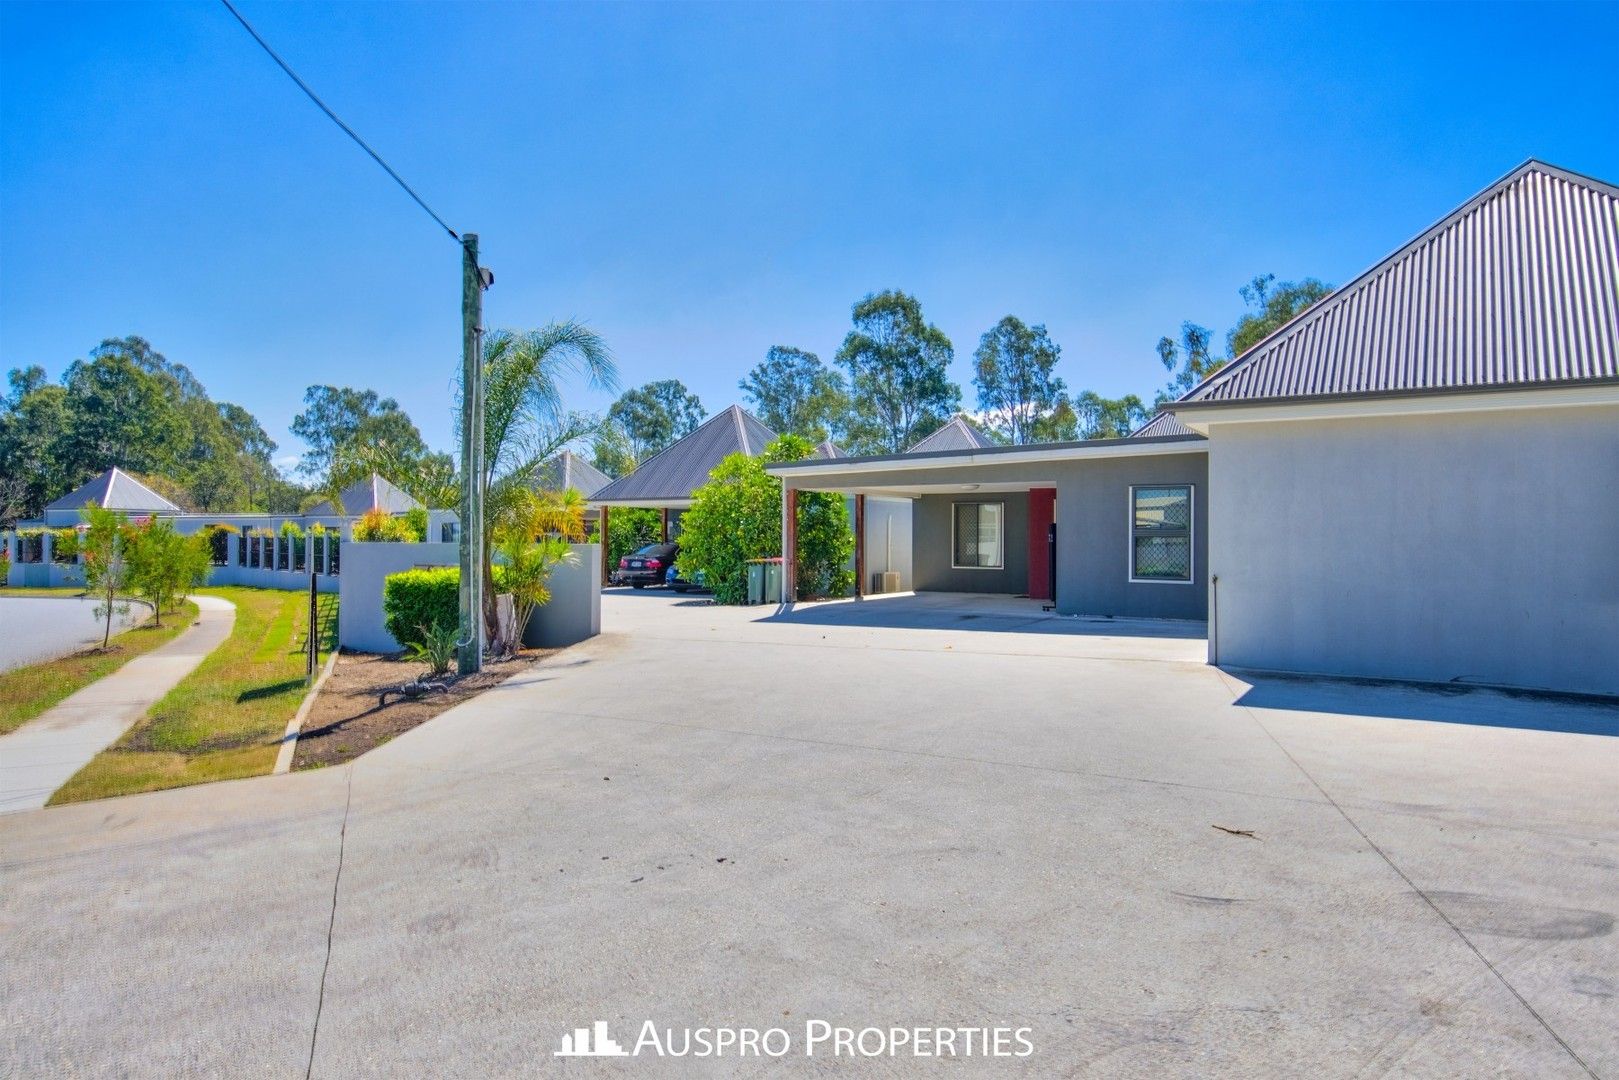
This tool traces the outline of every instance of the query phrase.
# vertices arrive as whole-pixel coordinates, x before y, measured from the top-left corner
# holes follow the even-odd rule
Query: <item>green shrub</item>
[[[426,541],[429,522],[429,517],[426,509],[418,507],[407,511],[399,518],[409,531],[411,540],[418,543]]]
[[[413,542],[419,540],[411,526],[406,520],[386,514],[382,511],[373,509],[357,519],[353,527],[353,540],[361,542]]]
[[[459,627],[459,570],[453,566],[427,569],[414,569],[390,575],[385,579],[383,594],[383,608],[386,630],[403,645],[424,644],[423,628],[434,631],[446,628],[453,630]]]

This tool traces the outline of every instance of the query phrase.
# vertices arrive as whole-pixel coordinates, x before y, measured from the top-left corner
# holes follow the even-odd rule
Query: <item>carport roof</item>
[[[1619,187],[1530,159],[1357,278],[1321,300],[1212,375],[1168,408],[1292,402],[1302,400],[1566,386],[1619,381]]]
[[[738,452],[757,457],[775,437],[775,433],[738,406],[732,405],[709,419],[691,433],[639,465],[634,471],[607,484],[591,495],[591,502],[654,506],[689,502],[693,491],[707,482],[709,474],[726,456]]]
[[[1151,437],[1139,434],[1131,437],[1026,445],[1001,446],[919,453],[915,452],[830,459],[813,459],[767,464],[766,471],[774,475],[811,477],[818,474],[875,473],[912,469],[1071,460],[1169,453],[1206,453],[1208,439],[1196,433],[1189,434]]]

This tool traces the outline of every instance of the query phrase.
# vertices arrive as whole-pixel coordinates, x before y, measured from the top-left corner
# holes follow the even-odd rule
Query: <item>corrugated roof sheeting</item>
[[[980,448],[995,446],[995,442],[958,415],[910,447],[905,453],[921,453]]]
[[[610,483],[611,479],[587,461],[571,451],[564,450],[546,461],[536,470],[535,481],[536,488],[547,491],[559,491],[571,488],[588,497]]]
[[[617,502],[646,500],[649,505],[688,499],[693,491],[707,482],[710,471],[731,453],[740,452],[757,457],[776,436],[774,432],[739,407],[733,405],[707,420],[693,432],[642,463],[632,472],[609,483],[594,494],[595,500]]]
[[[181,513],[180,507],[117,467],[112,467],[73,491],[48,504],[44,509],[58,511],[83,508],[93,501],[103,509]]]
[[[1619,378],[1619,189],[1530,161],[1359,278],[1328,297],[1221,370],[1182,399],[1187,403],[1484,388]]]
[[[1140,438],[1170,436],[1184,436],[1197,434],[1181,422],[1172,412],[1159,412],[1129,436],[1133,438]]]

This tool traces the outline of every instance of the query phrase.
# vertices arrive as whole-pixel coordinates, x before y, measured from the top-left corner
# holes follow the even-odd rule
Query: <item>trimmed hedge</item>
[[[429,569],[414,569],[390,575],[385,579],[383,594],[383,608],[386,630],[403,645],[422,642],[421,627],[459,629],[459,570],[455,566]]]

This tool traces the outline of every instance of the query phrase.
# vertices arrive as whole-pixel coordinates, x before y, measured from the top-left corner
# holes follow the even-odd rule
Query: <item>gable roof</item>
[[[1177,418],[1172,412],[1160,411],[1128,436],[1132,438],[1142,438],[1166,436],[1189,436],[1197,434]]]
[[[824,440],[815,447],[811,456],[820,459],[829,459],[842,458],[846,456],[837,445],[829,439]]]
[[[611,478],[570,450],[563,450],[542,464],[535,472],[535,486],[542,491],[561,491],[571,488],[588,497],[611,482]]]
[[[317,504],[305,512],[305,516],[337,515],[357,517],[375,509],[390,514],[399,514],[422,507],[418,501],[379,474],[373,472],[370,476],[340,491],[342,510],[338,511],[329,500]]]
[[[592,501],[630,503],[644,500],[648,505],[689,499],[693,491],[707,482],[710,471],[727,456],[737,452],[757,457],[777,435],[739,406],[732,405],[709,419],[691,433],[643,462],[632,472],[608,483],[593,494]]]
[[[78,510],[93,502],[105,509],[127,511],[182,513],[181,508],[119,468],[112,467],[73,491],[52,502],[44,508],[49,511]]]
[[[909,454],[984,448],[999,445],[961,416],[956,416],[934,432],[915,443],[905,453]]]
[[[1619,187],[1531,160],[1508,174],[1348,284],[1328,295],[1202,382],[1175,404],[1210,404],[1489,389],[1619,380]]]

